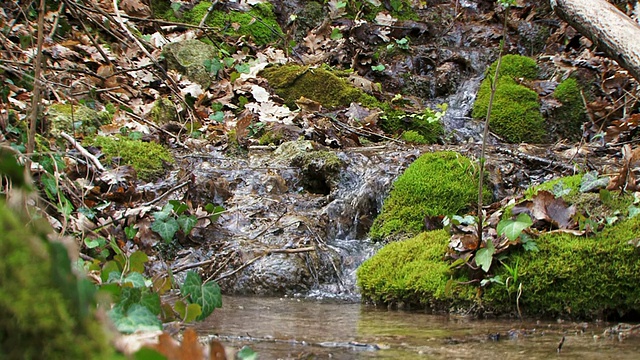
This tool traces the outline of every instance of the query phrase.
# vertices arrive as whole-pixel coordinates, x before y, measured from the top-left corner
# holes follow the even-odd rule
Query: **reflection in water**
[[[199,332],[203,335],[217,336],[225,346],[237,348],[247,345],[259,353],[261,359],[475,359],[545,359],[558,356],[564,359],[614,359],[619,360],[640,358],[640,339],[633,338],[620,342],[614,339],[594,339],[594,335],[600,335],[606,326],[602,324],[587,323],[527,322],[504,320],[475,320],[410,312],[380,310],[358,304],[330,304],[291,299],[224,297],[222,309],[217,309],[206,322],[197,324]],[[566,339],[561,354],[556,353],[557,344],[564,335]],[[497,333],[500,339],[496,342]]]

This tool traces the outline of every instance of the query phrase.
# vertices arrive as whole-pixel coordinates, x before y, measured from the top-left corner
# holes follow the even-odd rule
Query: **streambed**
[[[227,347],[238,349],[248,344],[263,359],[459,359],[546,359],[556,357],[566,359],[638,359],[640,352],[640,337],[630,337],[622,341],[616,336],[601,336],[605,330],[615,324],[603,323],[582,323],[549,321],[485,320],[402,311],[390,311],[356,303],[327,303],[291,298],[237,297],[224,297],[223,306],[204,322],[196,325],[200,335],[218,339]],[[558,344],[564,335],[565,340],[560,354],[556,353]]]

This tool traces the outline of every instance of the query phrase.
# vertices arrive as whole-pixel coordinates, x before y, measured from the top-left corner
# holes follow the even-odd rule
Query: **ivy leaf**
[[[235,67],[236,71],[240,72],[238,73],[243,73],[248,74],[250,71],[250,65],[246,63],[241,63],[243,64],[237,64]]]
[[[146,307],[152,313],[156,316],[160,314],[161,310],[161,303],[159,294],[151,292],[148,292],[141,295],[140,304]]]
[[[203,284],[199,275],[193,271],[189,271],[181,288],[181,294],[184,296],[188,296],[191,303],[195,303],[200,305],[203,313],[195,319],[198,320],[203,320],[213,312],[215,308],[220,308],[222,305],[222,300],[220,288],[215,282],[211,282]]]
[[[216,222],[217,220],[225,210],[222,206],[209,203],[205,206],[205,210],[210,214],[210,218],[211,222]]]
[[[171,200],[168,202],[172,205],[174,213],[178,215],[180,215],[181,214],[188,209],[188,207],[186,203],[176,200]]]
[[[166,220],[169,216],[170,215],[172,210],[173,210],[173,206],[171,203],[167,203],[163,208],[161,211],[155,212],[153,213],[154,219],[159,220]]]
[[[167,243],[171,242],[175,234],[179,229],[180,227],[176,219],[169,217],[165,217],[164,219],[160,219],[156,218],[156,219],[151,226],[151,229],[160,235],[163,240]]]
[[[505,235],[509,240],[513,241],[517,239],[521,234],[523,230],[531,226],[533,223],[529,215],[525,213],[520,213],[515,220],[508,219],[500,221],[497,226],[497,231],[500,236]]]
[[[133,240],[137,234],[138,230],[138,229],[133,226],[128,226],[123,229],[128,240]]]
[[[225,122],[224,121],[224,112],[222,111],[217,111],[209,115],[209,119],[216,122],[221,123]]]
[[[480,266],[484,272],[488,272],[491,266],[493,258],[493,254],[495,253],[495,248],[491,239],[488,239],[486,247],[480,249],[476,252],[475,259],[476,264]]]
[[[238,359],[243,360],[257,360],[258,358],[258,354],[249,347],[248,346],[244,346],[236,355]]]
[[[134,272],[143,273],[144,271],[144,265],[147,261],[148,263],[148,258],[147,254],[141,251],[136,251],[130,255],[129,258],[129,263],[130,271]]]
[[[146,287],[145,280],[142,274],[141,274],[137,272],[132,272],[126,276],[124,280],[124,283],[130,283],[132,284],[134,288],[142,288]]]
[[[592,191],[598,189],[602,188],[606,188],[609,183],[609,177],[598,178],[598,174],[595,170],[585,174],[582,178],[580,186],[580,192],[584,193]]]
[[[122,306],[116,306],[107,313],[116,326],[117,330],[123,333],[133,333],[137,331],[149,331],[162,330],[162,323],[151,311],[144,306],[139,304],[133,304],[125,312]]]
[[[343,38],[343,35],[339,28],[335,27],[337,28],[333,28],[331,33],[330,38],[333,40],[338,40]]]
[[[197,222],[197,217],[193,215],[189,216],[182,215],[178,217],[177,221],[181,228],[185,234],[189,234],[191,231],[195,226]]]
[[[195,321],[197,317],[201,315],[202,311],[200,305],[193,303],[187,304],[182,301],[177,301],[174,306],[174,308],[184,322],[187,323]]]

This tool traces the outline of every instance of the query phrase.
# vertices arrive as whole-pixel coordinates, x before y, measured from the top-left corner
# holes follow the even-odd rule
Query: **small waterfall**
[[[477,76],[464,81],[458,89],[456,93],[447,98],[448,108],[443,120],[446,133],[454,143],[474,142],[479,142],[482,140],[483,122],[475,120],[470,117],[474,101],[483,76]]]

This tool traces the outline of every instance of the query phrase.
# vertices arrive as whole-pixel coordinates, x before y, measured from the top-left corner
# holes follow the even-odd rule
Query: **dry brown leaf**
[[[210,354],[209,359],[212,360],[226,360],[226,355],[225,350],[223,346],[219,341],[213,340],[210,343]]]
[[[119,6],[127,15],[137,17],[148,17],[152,14],[150,9],[148,5],[144,4],[141,0],[120,0]]]

